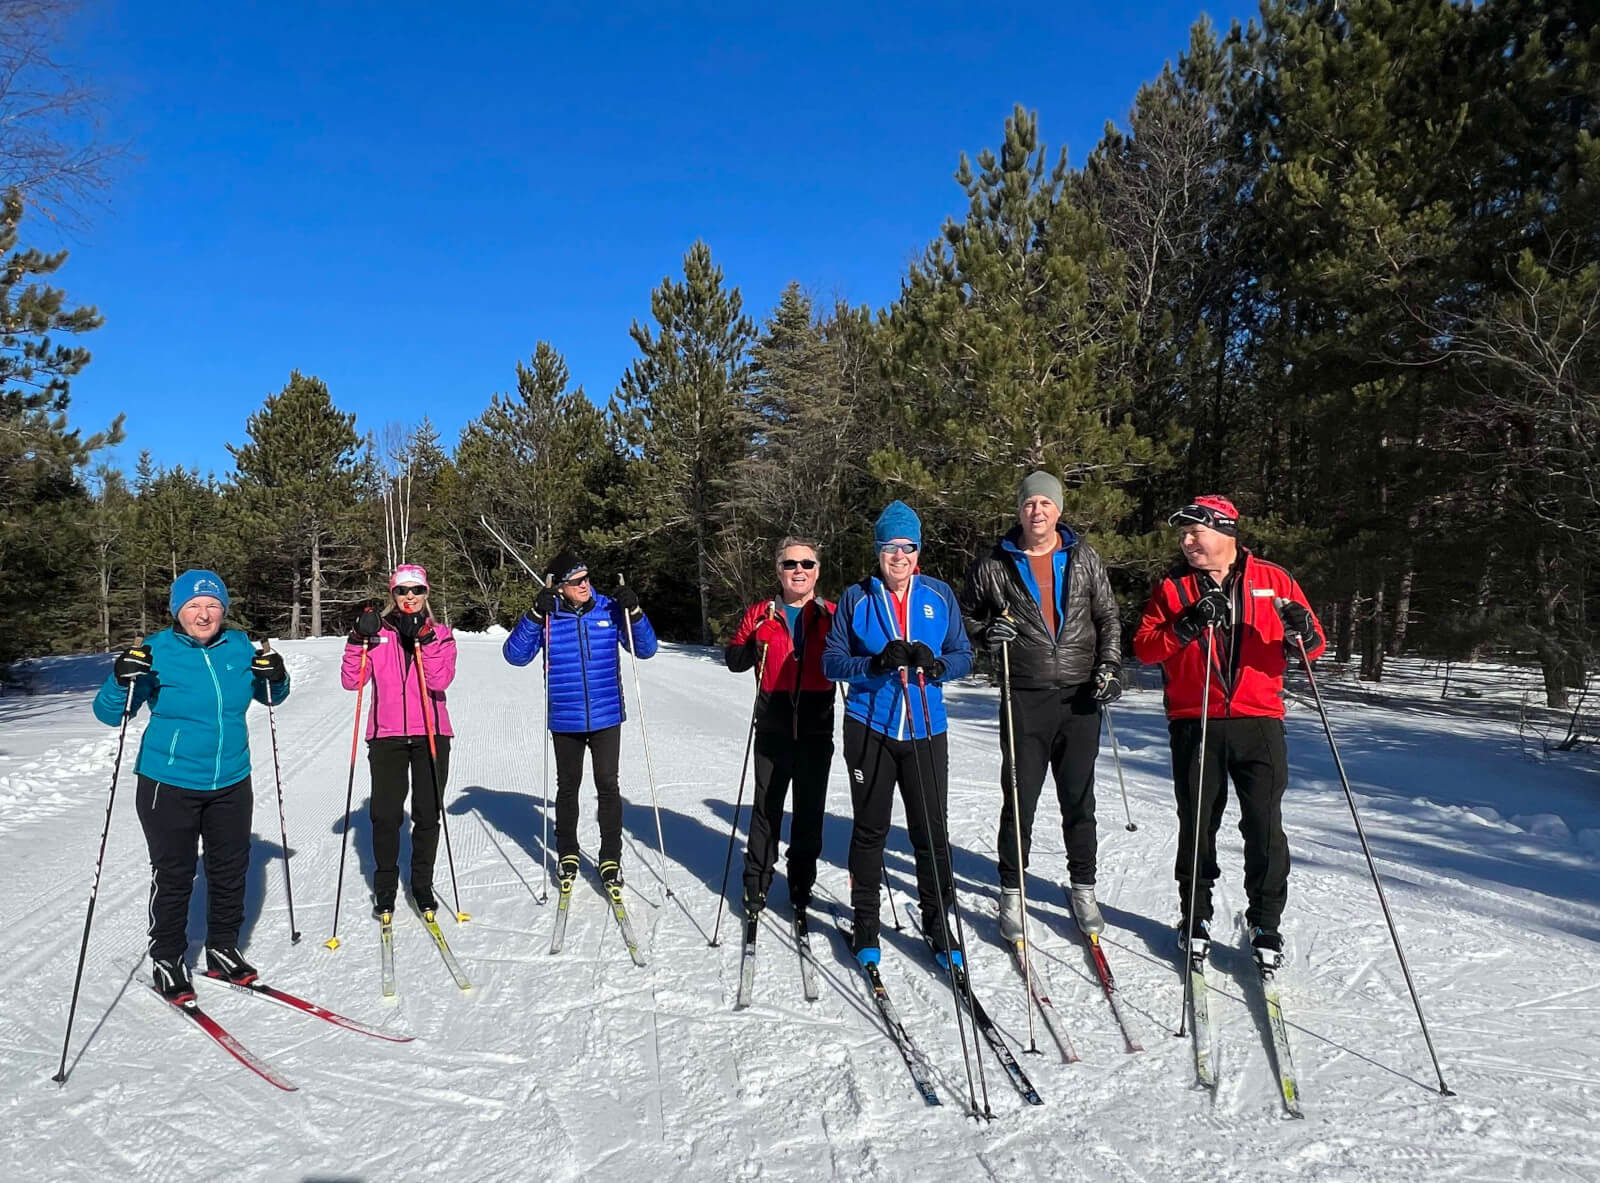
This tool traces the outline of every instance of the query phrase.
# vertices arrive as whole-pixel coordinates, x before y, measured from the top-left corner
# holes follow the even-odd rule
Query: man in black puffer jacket
[[[1058,478],[1037,471],[1024,479],[1018,492],[1018,523],[969,569],[962,608],[972,639],[998,654],[1003,646],[1009,649],[1011,715],[1024,863],[1028,858],[1034,814],[1047,769],[1053,774],[1061,807],[1074,914],[1084,933],[1098,933],[1104,926],[1095,898],[1096,854],[1094,771],[1099,745],[1100,707],[1121,695],[1120,621],[1104,564],[1093,549],[1060,523],[1064,493]],[[1021,940],[1020,875],[1010,789],[1010,754],[1006,749],[1006,704],[1002,702],[1000,724],[1002,755],[1002,806],[998,843],[1002,935],[1009,941]]]

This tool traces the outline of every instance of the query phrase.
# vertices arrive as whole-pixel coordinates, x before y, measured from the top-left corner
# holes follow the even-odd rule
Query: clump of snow
[[[1492,807],[1479,805],[1467,807],[1467,814],[1481,820],[1484,824],[1495,825],[1503,821],[1502,815]]]
[[[1510,819],[1513,824],[1528,832],[1544,837],[1570,841],[1573,835],[1565,820],[1558,815],[1546,813],[1515,815]]]

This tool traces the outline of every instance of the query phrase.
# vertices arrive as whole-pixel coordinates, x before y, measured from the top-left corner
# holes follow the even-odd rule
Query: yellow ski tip
[[[328,941],[324,942],[324,946],[330,950],[337,950],[340,946],[341,943],[338,937],[331,937]]]
[[[456,915],[456,919],[458,923],[467,923],[471,918],[470,914],[463,912],[458,912]]]

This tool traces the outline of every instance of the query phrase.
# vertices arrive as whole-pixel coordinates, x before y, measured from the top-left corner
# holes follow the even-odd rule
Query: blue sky
[[[1080,164],[1108,119],[1122,120],[1139,86],[1186,47],[1189,27],[1204,9],[1220,26],[1255,9],[1191,3],[984,5],[813,5],[776,11],[733,5],[144,4],[90,0],[70,58],[108,96],[107,134],[133,146],[93,224],[73,236],[61,286],[102,311],[107,325],[87,339],[95,360],[74,386],[71,422],[91,430],[126,410],[128,440],[115,457],[129,467],[142,447],[161,460],[225,472],[248,415],[296,369],[321,376],[363,432],[430,414],[450,444],[461,426],[514,381],[513,366],[545,338],[565,355],[575,381],[603,404],[633,356],[629,323],[648,317],[649,293],[703,237],[759,322],[788,280],[877,309],[894,298],[907,263],[965,203],[951,177],[960,153],[995,145],[1014,102],[1039,110],[1044,137]]]

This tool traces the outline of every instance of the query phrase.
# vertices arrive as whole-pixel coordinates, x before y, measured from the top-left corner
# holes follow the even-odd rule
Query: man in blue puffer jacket
[[[550,564],[549,583],[503,643],[503,654],[512,665],[525,666],[545,649],[547,719],[557,764],[556,839],[560,888],[568,892],[579,870],[579,798],[585,750],[589,750],[597,792],[600,831],[599,871],[608,888],[620,886],[622,807],[618,777],[621,725],[625,718],[620,651],[632,642],[634,655],[645,660],[657,652],[657,639],[634,591],[622,584],[608,596],[593,592],[586,563],[572,550],[562,550]]]
[[[207,880],[207,975],[246,984],[258,975],[236,947],[242,925],[253,810],[246,711],[252,702],[279,704],[289,695],[289,676],[279,653],[257,652],[244,632],[222,628],[230,597],[222,580],[214,571],[186,570],[172,585],[168,603],[175,625],[120,654],[94,702],[95,717],[113,727],[148,705],[150,713],[137,760],[136,805],[151,860],[149,947],[155,987],[171,1002],[182,1003],[194,997],[186,962],[188,908],[202,842]]]
[[[921,540],[921,522],[911,507],[894,500],[874,524],[880,570],[846,589],[839,601],[823,655],[822,669],[827,678],[847,684],[844,754],[850,771],[854,818],[849,857],[854,917],[854,950],[863,967],[878,962],[881,863],[898,782],[914,854],[924,931],[943,965],[962,961],[938,898],[941,884],[948,904],[953,884],[947,830],[947,727],[941,684],[970,673],[973,655],[957,600],[947,583],[919,574],[917,558]],[[920,683],[925,683],[927,716]]]

